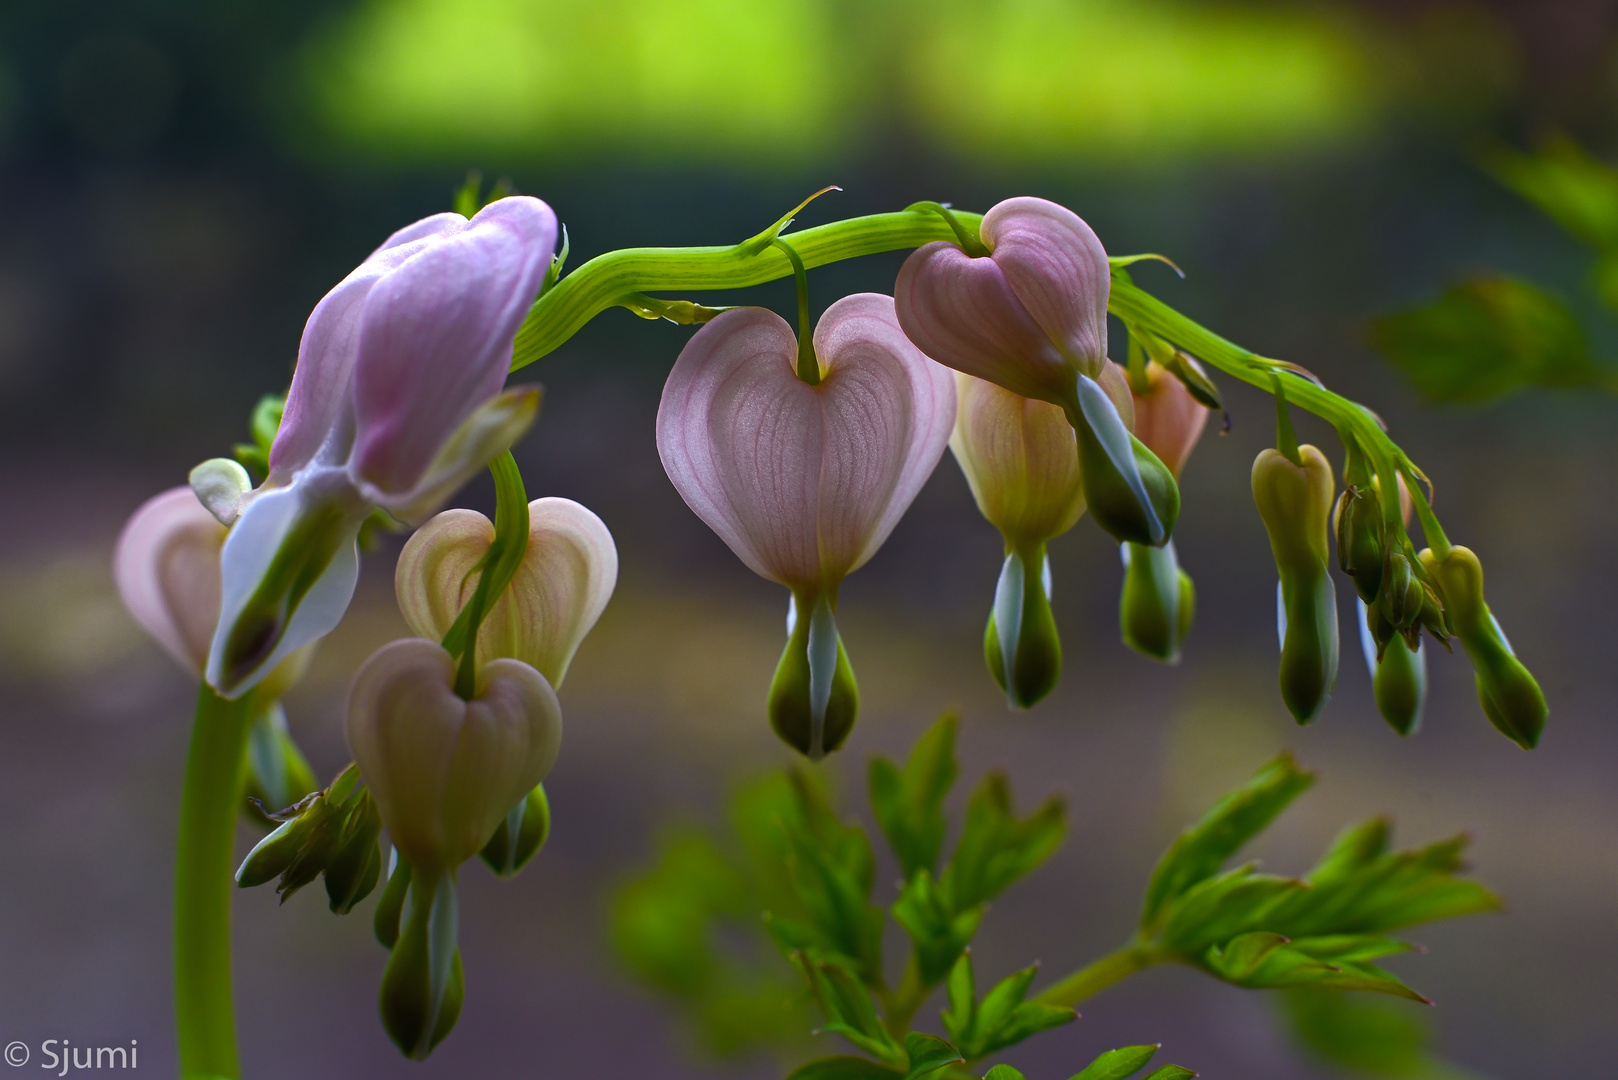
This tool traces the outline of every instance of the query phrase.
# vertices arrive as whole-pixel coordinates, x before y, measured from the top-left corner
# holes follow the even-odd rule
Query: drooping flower
[[[435,642],[412,637],[384,645],[357,671],[349,693],[347,728],[351,749],[395,845],[418,876],[430,878],[448,873],[479,852],[509,812],[545,777],[556,759],[561,737],[561,711],[551,686],[537,670],[515,659],[495,659],[480,666],[475,698],[465,701],[454,693],[455,664],[450,654]]]
[[[1005,555],[985,636],[986,663],[1013,708],[1029,708],[1053,690],[1061,670],[1061,648],[1049,602],[1051,577],[1046,543],[1072,528],[1084,513],[1085,501],[1077,444],[1063,409],[1046,401],[1025,397],[973,376],[957,372],[957,418],[949,446],[984,517],[1002,533]],[[1130,399],[1119,368],[1109,363],[1100,378],[1127,412]]]
[[[477,640],[478,659],[516,658],[539,670],[554,688],[559,689],[573,655],[606,606],[615,585],[618,562],[612,536],[598,516],[573,500],[551,497],[529,503],[530,534],[527,549],[511,583],[485,616]],[[414,534],[401,552],[395,574],[396,596],[410,628],[423,638],[442,639],[476,589],[481,573],[476,567],[494,541],[495,527],[484,515],[468,509],[453,509],[438,514]]]
[[[376,506],[406,522],[417,522],[528,427],[538,406],[536,390],[502,391],[515,334],[542,285],[556,238],[556,217],[541,200],[513,196],[491,204],[469,220],[457,214],[436,214],[394,234],[318,304],[307,323],[265,485],[245,497],[223,551],[222,616],[208,655],[207,681],[227,698],[246,692],[284,655],[332,630],[346,609],[358,574],[355,540],[360,524]]]
[[[1328,532],[1334,492],[1332,468],[1322,452],[1308,444],[1296,448],[1301,464],[1295,464],[1277,449],[1262,450],[1252,469],[1252,491],[1268,535],[1280,580],[1278,605],[1281,652],[1279,679],[1283,700],[1300,725],[1314,720],[1331,696],[1338,670],[1339,644],[1335,590],[1328,568]]]
[[[957,370],[997,384],[1017,394],[1062,406],[1077,435],[1087,503],[1095,520],[1116,538],[1161,547],[1171,534],[1179,508],[1178,489],[1170,472],[1131,431],[1110,396],[1096,383],[1107,365],[1107,305],[1110,292],[1110,265],[1100,241],[1085,222],[1066,208],[1042,199],[1024,197],[1002,201],[985,214],[978,229],[988,255],[975,257],[954,242],[940,241],[923,246],[906,258],[895,285],[896,315],[907,336],[929,357]]]
[[[858,293],[835,302],[821,318],[812,336],[822,378],[813,386],[796,375],[798,340],[787,322],[765,309],[741,308],[721,314],[693,336],[674,365],[663,391],[657,422],[658,453],[672,482],[693,511],[756,573],[793,590],[792,634],[771,694],[772,721],[785,740],[813,758],[838,746],[852,726],[858,698],[833,616],[841,579],[873,556],[938,463],[955,416],[955,386],[950,374],[927,359],[900,331],[889,296]]]

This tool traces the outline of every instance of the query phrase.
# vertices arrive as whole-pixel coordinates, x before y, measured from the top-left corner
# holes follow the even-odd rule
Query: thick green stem
[[[240,1077],[232,1003],[230,947],[230,905],[234,890],[233,844],[246,779],[248,737],[254,713],[253,692],[233,701],[223,699],[203,684],[199,694],[184,781],[178,839],[175,896],[175,982],[178,1043],[182,1079]]]
[[[1038,994],[1035,1000],[1051,1005],[1073,1007],[1118,982],[1150,966],[1174,959],[1175,955],[1171,950],[1148,944],[1135,943],[1120,949],[1070,975]]]

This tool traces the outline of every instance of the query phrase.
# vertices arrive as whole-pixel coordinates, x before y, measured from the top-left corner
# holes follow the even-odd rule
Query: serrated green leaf
[[[930,986],[946,976],[954,966],[964,947],[969,944],[984,914],[984,904],[959,913],[951,910],[926,869],[921,869],[912,877],[891,909],[895,919],[906,931],[913,942],[919,973],[923,983]]]
[[[1164,1066],[1146,1075],[1142,1080],[1191,1080],[1199,1075],[1193,1071],[1173,1064]]]
[[[813,950],[849,957],[862,978],[874,984],[880,980],[881,940],[885,913],[869,903],[874,879],[874,860],[864,831],[856,825],[844,824],[835,817],[823,790],[800,769],[788,773],[796,811],[781,822],[789,843],[789,867],[797,896],[809,918],[794,925],[798,933],[810,927],[816,940]]]
[[[1180,836],[1158,864],[1148,886],[1140,923],[1145,934],[1154,934],[1166,919],[1168,905],[1201,881],[1217,873],[1221,866],[1274,819],[1286,806],[1312,784],[1314,775],[1300,768],[1290,755],[1283,755],[1268,764],[1243,785],[1225,796],[1200,820]]]
[[[1594,359],[1582,327],[1566,303],[1527,281],[1504,276],[1475,277],[1455,285],[1431,303],[1385,316],[1372,323],[1371,341],[1423,397],[1432,402],[1483,402],[1532,386],[1564,389],[1611,384],[1612,372]]]
[[[941,1014],[941,1019],[950,1038],[956,1045],[963,1045],[972,1031],[976,1015],[975,982],[970,949],[965,949],[949,974],[946,987],[948,1006]]]
[[[1161,1044],[1150,1044],[1120,1048],[1103,1053],[1082,1071],[1070,1080],[1124,1080],[1146,1066],[1159,1048]]]
[[[1340,832],[1315,866],[1304,877],[1313,886],[1333,886],[1347,879],[1386,853],[1391,835],[1391,823],[1383,816],[1345,828]]]
[[[1212,945],[1201,959],[1207,971],[1232,983],[1253,988],[1273,988],[1307,986],[1334,987],[1390,994],[1420,1001],[1426,1001],[1389,973],[1353,958],[1356,953],[1381,955],[1404,949],[1399,943],[1375,944],[1348,937],[1289,940],[1277,934],[1255,933],[1241,936],[1221,947]]]
[[[1308,885],[1295,879],[1254,873],[1250,867],[1241,867],[1199,883],[1177,900],[1172,907],[1161,934],[1161,942],[1171,948],[1197,953],[1211,944],[1226,941],[1243,932],[1268,927],[1270,914],[1297,893],[1308,890]]]
[[[792,958],[809,980],[815,999],[827,1021],[821,1030],[840,1034],[857,1048],[897,1068],[907,1068],[908,1058],[904,1047],[895,1041],[882,1022],[869,991],[854,971],[835,961],[821,960],[800,953]]]
[[[983,1076],[983,1080],[1025,1080],[1024,1074],[1011,1066],[1003,1064],[998,1064],[989,1069]]]
[[[1007,1017],[986,1036],[980,1048],[976,1048],[975,1056],[992,1053],[1019,1043],[1036,1034],[1075,1021],[1079,1014],[1072,1008],[1050,1005],[1035,1001],[1019,1003]]]
[[[964,1062],[964,1057],[950,1043],[934,1035],[918,1032],[908,1032],[905,1037],[905,1048],[909,1062],[909,1071],[905,1080],[919,1080],[949,1065]]]
[[[980,1037],[985,1040],[1008,1020],[1016,1007],[1024,1001],[1028,989],[1039,968],[1035,965],[1016,972],[997,983],[984,997],[977,1007],[976,1028]]]
[[[787,1080],[902,1080],[903,1072],[885,1067],[866,1058],[844,1055],[839,1055],[816,1059],[804,1064],[790,1074]]]
[[[869,787],[873,811],[899,862],[906,880],[920,870],[935,871],[945,832],[942,804],[958,774],[954,751],[959,718],[947,713],[919,739],[902,770],[885,758],[875,758],[870,762]]]
[[[1046,860],[1060,845],[1065,833],[1065,804],[1059,799],[1049,799],[1026,818],[1018,819],[1013,809],[1009,784],[1003,773],[995,772],[986,775],[968,804],[963,833],[939,883],[946,902],[954,911],[964,911],[993,898]]]

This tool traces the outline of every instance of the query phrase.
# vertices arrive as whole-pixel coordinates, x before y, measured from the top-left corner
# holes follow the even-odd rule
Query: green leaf
[[[1011,1066],[1003,1064],[999,1064],[989,1069],[983,1076],[983,1080],[1025,1080],[1024,1074]]]
[[[905,1037],[905,1047],[909,1062],[909,1071],[905,1080],[917,1080],[949,1065],[964,1062],[963,1056],[948,1042],[934,1035],[918,1032],[908,1032]]]
[[[1254,873],[1251,867],[1242,867],[1199,883],[1176,901],[1161,933],[1161,942],[1171,948],[1193,953],[1251,929],[1270,925],[1267,916],[1291,896],[1309,888],[1305,883],[1294,879]]]
[[[943,1021],[952,1038],[968,1058],[975,1059],[1017,1043],[1039,1032],[1071,1022],[1078,1017],[1073,1009],[1024,1000],[1037,970],[1037,965],[1021,970],[1002,980],[978,1004],[973,1001],[973,979],[970,955],[963,955],[950,977],[948,989],[950,1007],[943,1015]]]
[[[788,1080],[901,1080],[905,1073],[880,1065],[865,1058],[845,1055],[820,1058],[806,1063],[789,1074]]]
[[[827,1022],[821,1030],[840,1034],[857,1048],[898,1068],[907,1068],[909,1059],[905,1049],[894,1040],[881,1020],[869,991],[854,971],[835,961],[815,959],[800,952],[792,959],[809,979],[816,1000]]]
[[[1103,1053],[1082,1071],[1070,1080],[1124,1080],[1146,1066],[1159,1048],[1161,1044],[1150,1044],[1120,1048]]]
[[[1502,275],[1464,280],[1428,304],[1387,315],[1373,322],[1370,339],[1422,396],[1433,403],[1485,402],[1530,386],[1567,389],[1611,384],[1612,372],[1593,358],[1582,327],[1565,302],[1526,281]]]
[[[935,871],[946,828],[941,806],[958,772],[954,752],[959,717],[947,713],[919,739],[902,771],[890,761],[880,757],[871,759],[869,774],[870,799],[876,817],[903,870],[904,878],[909,879],[919,870]]]
[[[1145,934],[1154,933],[1166,919],[1168,905],[1201,881],[1215,874],[1227,860],[1262,830],[1313,782],[1313,774],[1302,769],[1285,753],[1261,769],[1251,780],[1222,798],[1204,817],[1180,836],[1159,863],[1148,886],[1140,923]]]
[[[976,1002],[975,983],[970,948],[964,950],[950,973],[946,987],[948,1006],[941,1015],[946,1031],[953,1042],[963,1046],[972,1033],[976,1015]]]
[[[1193,1071],[1173,1064],[1164,1066],[1146,1075],[1142,1080],[1191,1080],[1199,1075]]]
[[[891,909],[895,919],[906,931],[913,942],[919,973],[924,984],[930,986],[947,975],[975,934],[985,909],[981,904],[959,913],[952,911],[926,869],[920,869],[911,879]]]
[[[1410,948],[1406,945],[1386,939],[1369,939],[1347,936],[1291,940],[1273,933],[1253,933],[1237,937],[1223,947],[1211,946],[1202,958],[1206,970],[1234,984],[1256,988],[1315,986],[1385,993],[1418,1001],[1426,1001],[1395,977],[1363,960]]]
[[[1574,141],[1562,134],[1548,139],[1537,154],[1527,155],[1502,146],[1483,155],[1483,166],[1498,180],[1543,211],[1571,234],[1596,248],[1618,248],[1618,171],[1586,154]]]
[[[1003,773],[993,772],[986,776],[969,801],[963,833],[939,884],[946,902],[953,911],[961,912],[991,899],[1046,860],[1060,845],[1065,833],[1065,804],[1055,797],[1040,805],[1028,818],[1018,819],[1013,810],[1009,783]]]

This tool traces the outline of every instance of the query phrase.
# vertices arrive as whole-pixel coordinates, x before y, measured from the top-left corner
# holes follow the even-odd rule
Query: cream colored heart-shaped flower
[[[509,587],[487,615],[478,636],[478,660],[511,657],[536,668],[555,687],[559,687],[576,650],[606,606],[616,582],[617,556],[612,536],[598,516],[573,500],[550,497],[530,502],[530,536],[526,554]],[[476,568],[494,539],[494,526],[482,513],[457,508],[437,515],[411,537],[401,554],[396,569],[396,596],[407,623],[420,636],[441,641],[474,591],[481,574]]]
[[[511,809],[544,779],[557,758],[561,736],[561,711],[552,688],[538,671],[515,659],[495,659],[480,667],[475,698],[466,702],[454,693],[455,662],[437,642],[415,638],[392,642],[374,653],[355,675],[348,699],[347,730],[351,749],[396,847],[418,875],[431,877],[449,871],[479,852]]]

